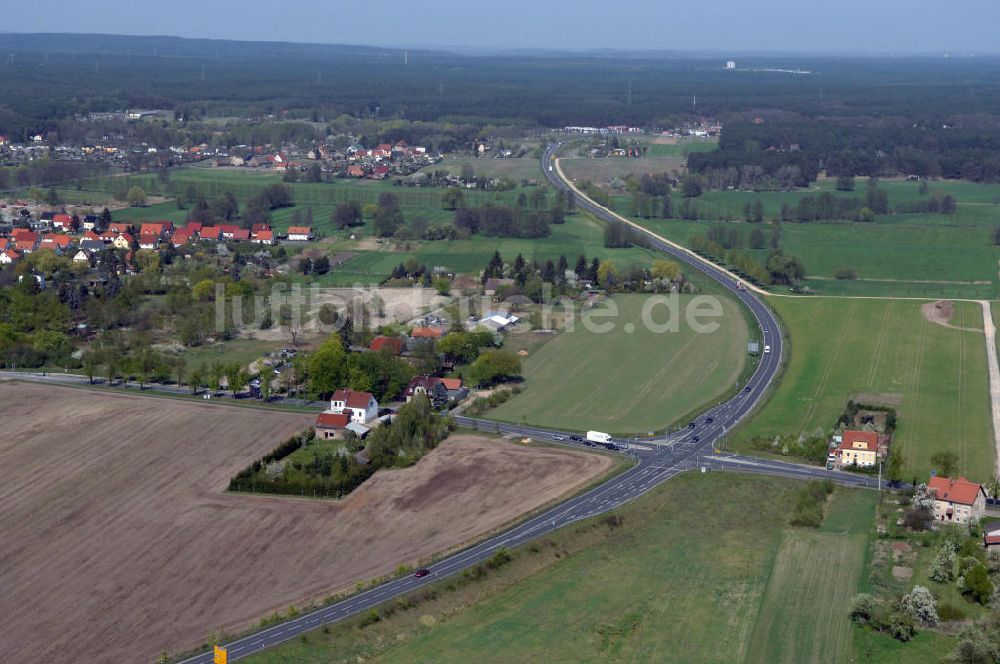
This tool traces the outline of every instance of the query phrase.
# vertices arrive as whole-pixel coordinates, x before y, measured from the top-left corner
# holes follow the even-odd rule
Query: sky
[[[35,0],[11,3],[4,10],[0,31],[101,33],[416,47],[458,47],[488,50],[549,49],[689,50],[733,53],[787,51],[850,53],[1000,53],[1000,3],[996,0],[850,0],[713,0],[709,2],[666,0],[380,0],[368,3],[351,0],[176,0],[154,3],[142,0]]]

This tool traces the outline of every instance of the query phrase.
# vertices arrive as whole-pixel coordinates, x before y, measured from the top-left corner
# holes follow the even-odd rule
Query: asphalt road
[[[308,631],[366,611],[396,597],[431,584],[484,561],[500,549],[514,547],[579,520],[606,513],[638,497],[682,472],[732,470],[803,479],[829,478],[844,485],[874,486],[876,481],[871,477],[782,462],[714,452],[717,444],[729,430],[753,411],[762,401],[776,376],[783,357],[783,342],[777,318],[757,294],[738,287],[737,281],[723,270],[668,243],[639,227],[634,228],[645,234],[651,246],[717,281],[752,312],[771,351],[762,355],[754,373],[738,393],[699,416],[693,426],[664,436],[638,441],[617,441],[624,449],[618,453],[632,455],[636,464],[617,476],[484,541],[439,560],[432,566],[430,575],[420,578],[408,576],[392,580],[333,604],[228,643],[229,660],[237,660],[286,641]],[[580,434],[458,416],[455,420],[465,427],[514,434],[556,444],[586,448],[586,443],[569,438]],[[543,158],[542,167],[548,180],[561,191],[569,188],[550,164],[558,146],[551,146]],[[621,219],[578,193],[576,204],[610,223],[623,223]],[[184,664],[211,664],[212,653],[204,653],[186,660]]]

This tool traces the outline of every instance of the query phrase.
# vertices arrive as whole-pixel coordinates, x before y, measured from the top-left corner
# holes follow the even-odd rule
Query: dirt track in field
[[[313,417],[19,383],[0,384],[2,435],[0,439],[0,634],[0,660],[14,662],[150,662],[162,651],[175,652],[202,644],[211,630],[237,631],[271,612],[336,592],[476,537],[591,480],[610,466],[607,458],[567,451],[525,448],[515,444],[464,436],[453,437],[412,469],[379,473],[342,503],[223,494],[229,475],[273,447],[280,439],[310,424]]]

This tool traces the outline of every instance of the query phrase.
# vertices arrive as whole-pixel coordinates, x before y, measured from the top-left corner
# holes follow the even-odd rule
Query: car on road
[[[745,393],[750,393],[751,391],[751,389],[748,385],[744,390]]]
[[[424,568],[418,570],[414,573],[414,577],[418,578],[422,578],[427,576],[431,573],[429,569]]]
[[[771,352],[771,348],[770,345],[765,345],[764,348],[764,352],[765,354],[769,354]]]
[[[583,442],[584,438],[578,435],[571,435],[570,438],[573,441],[579,442]]]
[[[834,468],[834,462],[832,461],[828,461],[826,465],[826,469],[829,470],[833,470]]]
[[[696,423],[694,422],[690,422],[688,426],[689,429],[693,429],[696,427]]]
[[[554,434],[553,436],[552,434],[552,439],[557,441],[561,441],[565,440],[565,436]]]
[[[714,418],[712,417],[707,417],[705,421],[706,424],[710,424],[714,422]]]
[[[700,441],[700,437],[696,435],[692,439],[692,441],[696,443]]]

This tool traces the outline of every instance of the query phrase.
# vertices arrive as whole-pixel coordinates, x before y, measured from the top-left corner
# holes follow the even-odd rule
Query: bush
[[[981,604],[987,604],[994,590],[994,586],[990,578],[986,566],[981,563],[978,563],[965,573],[961,587],[962,592]]]
[[[853,280],[857,278],[857,275],[854,269],[849,267],[845,267],[837,270],[834,275],[836,279],[841,280]]]
[[[809,481],[798,493],[794,512],[790,522],[793,526],[817,528],[823,521],[823,508],[828,495],[833,491],[834,485],[829,479],[822,481]]]
[[[953,545],[949,542],[945,542],[940,547],[934,559],[928,569],[928,576],[934,581],[941,583],[948,583],[954,579],[957,559]]]
[[[901,604],[907,615],[921,625],[932,627],[938,624],[939,618],[937,611],[936,601],[929,589],[923,586],[914,586],[910,594],[903,596]]]
[[[856,595],[852,599],[851,618],[853,622],[860,624],[868,624],[872,622],[876,612],[876,599],[870,594],[861,593]]]
[[[914,636],[915,630],[913,621],[907,614],[900,612],[895,612],[890,618],[887,632],[894,638],[902,642],[907,642]]]
[[[967,616],[966,612],[961,608],[949,603],[943,603],[939,605],[937,612],[939,620],[944,622],[951,621],[959,621],[964,620]]]

